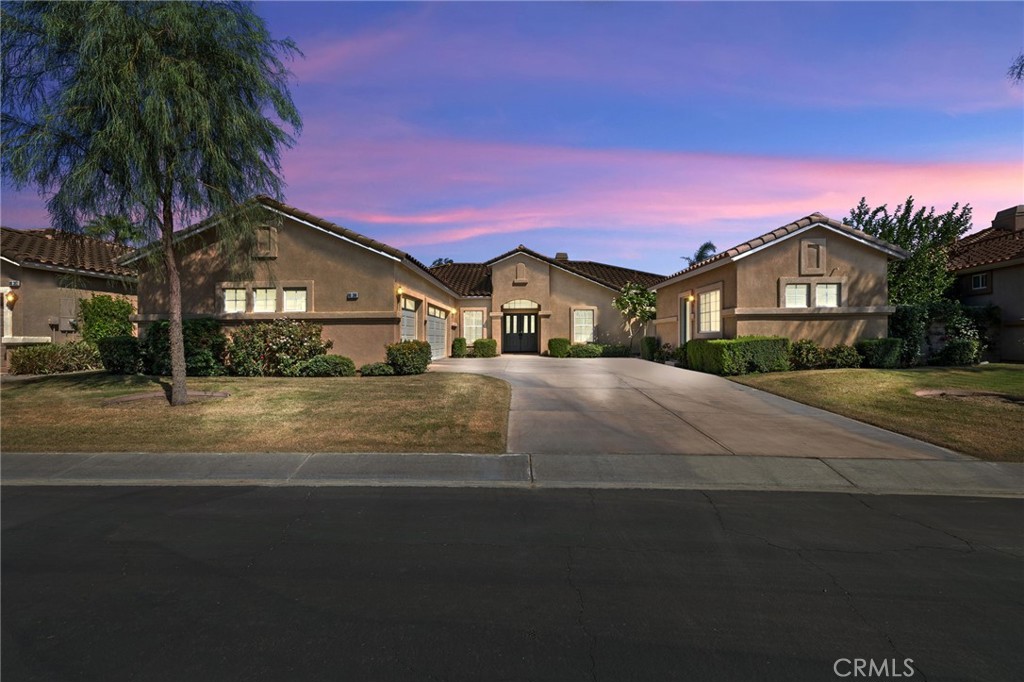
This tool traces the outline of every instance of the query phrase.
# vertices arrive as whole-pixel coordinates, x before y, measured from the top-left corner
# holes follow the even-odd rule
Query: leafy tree
[[[968,204],[961,208],[958,203],[945,213],[936,215],[934,207],[915,209],[914,199],[911,195],[890,214],[886,204],[872,209],[863,197],[851,212],[847,222],[858,229],[901,247],[911,253],[908,259],[901,261],[893,261],[889,264],[888,277],[889,302],[895,305],[907,305],[926,304],[943,298],[955,278],[948,270],[947,248],[971,228],[972,209]]]
[[[630,351],[633,346],[633,340],[637,332],[642,329],[646,332],[647,324],[656,317],[656,293],[639,284],[627,283],[622,289],[620,295],[613,300],[613,305],[623,316],[624,329],[630,336]]]
[[[1020,53],[1015,59],[1008,70],[1007,76],[1012,83],[1019,84],[1024,82],[1024,53]]]
[[[168,289],[173,405],[187,403],[179,278],[174,243],[174,227],[213,213],[227,213],[216,225],[224,243],[237,243],[240,237],[254,232],[256,209],[236,209],[251,194],[281,195],[280,149],[291,145],[302,122],[288,91],[289,73],[282,60],[299,53],[292,40],[274,40],[249,3],[202,1],[198,2],[28,2],[2,4],[3,172],[15,187],[36,186],[45,197],[54,227],[77,232],[83,217],[109,214],[135,216],[148,237],[156,239],[151,260],[162,268]]]
[[[122,215],[106,214],[95,218],[86,223],[84,230],[87,235],[122,245],[132,245],[141,243],[145,240],[146,234],[142,227],[133,223],[128,217]]]
[[[431,267],[435,267],[454,263],[451,258],[437,258],[432,262]]]
[[[682,258],[687,261],[687,265],[691,266],[707,259],[714,255],[717,251],[716,246],[710,241],[706,241],[697,249],[692,257],[684,256]]]

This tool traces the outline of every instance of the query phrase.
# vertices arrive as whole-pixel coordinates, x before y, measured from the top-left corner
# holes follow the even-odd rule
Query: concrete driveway
[[[635,359],[615,358],[587,359],[558,359],[535,356],[503,356],[491,359],[445,359],[431,364],[432,371],[452,371],[485,374],[503,379],[512,386],[508,449],[509,453],[540,454],[628,454],[757,455],[798,457],[960,460],[971,459],[951,451],[728,381],[722,378]]]

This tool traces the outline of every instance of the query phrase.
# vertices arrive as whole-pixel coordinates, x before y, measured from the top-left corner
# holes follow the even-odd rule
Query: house
[[[895,310],[887,301],[887,264],[890,259],[905,259],[905,250],[817,212],[714,255],[669,277],[651,287],[657,294],[656,330],[662,342],[678,344],[694,339],[712,339],[756,335],[778,335],[794,340],[811,339],[826,347],[887,336],[889,315]]]
[[[998,211],[990,227],[960,239],[949,249],[949,268],[957,276],[953,293],[964,305],[977,306],[992,304],[1000,307],[1001,319],[998,348],[993,349],[1001,360],[1024,362],[1024,204]]]
[[[562,253],[552,259],[521,246],[484,263],[456,263],[429,269],[412,255],[265,196],[251,201],[263,216],[258,223],[253,275],[238,280],[217,240],[217,215],[177,234],[184,318],[216,318],[228,328],[254,321],[280,319],[310,320],[323,326],[323,336],[333,342],[333,352],[351,357],[357,364],[383,360],[386,344],[414,338],[430,342],[434,358],[446,357],[455,337],[497,339],[499,352],[538,352],[546,348],[547,339],[560,335],[575,340],[624,341],[627,337],[610,302],[627,279],[649,285],[662,276],[588,261],[571,261]],[[139,313],[135,319],[142,326],[167,317],[166,287],[139,252],[122,261],[139,267]]]
[[[131,248],[85,236],[66,233],[51,229],[19,230],[2,227],[0,234],[0,293],[3,297],[2,339],[0,349],[5,366],[9,350],[23,345],[66,342],[80,339],[76,323],[79,299],[98,294],[125,296],[135,305],[137,277],[133,268],[119,263],[117,259],[131,253]]]

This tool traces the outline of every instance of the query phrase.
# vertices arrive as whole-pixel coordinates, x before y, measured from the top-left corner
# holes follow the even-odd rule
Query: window
[[[445,319],[448,315],[448,311],[433,305],[428,305],[427,312],[428,316]]]
[[[979,273],[971,275],[971,290],[975,291],[988,289],[988,272],[984,273]]]
[[[227,288],[223,290],[224,294],[224,313],[244,313],[246,310],[246,289],[242,288]]]
[[[502,307],[503,310],[516,310],[521,309],[525,310],[534,309],[539,309],[540,307],[539,303],[531,300],[523,299],[517,299],[505,303]]]
[[[802,308],[809,307],[809,284],[787,284],[785,288],[785,308]]]
[[[700,293],[698,300],[699,314],[698,319],[699,333],[714,333],[721,332],[721,289],[716,289]]]
[[[483,311],[463,311],[462,315],[463,331],[463,335],[469,345],[477,340],[483,337]]]
[[[253,313],[268,312],[276,312],[276,289],[272,288],[253,288]]]
[[[417,300],[406,297],[402,299],[402,310],[416,311],[418,307]]]
[[[594,339],[594,310],[573,310],[573,343],[591,343]]]
[[[283,299],[283,312],[307,312],[307,292],[305,288],[285,288]]]
[[[824,284],[817,284],[815,288],[815,307],[838,307],[840,304],[839,299],[840,285],[833,283],[828,283]]]

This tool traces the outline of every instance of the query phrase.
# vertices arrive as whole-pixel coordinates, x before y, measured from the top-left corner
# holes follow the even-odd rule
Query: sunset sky
[[[294,62],[292,91],[306,124],[296,146],[284,155],[286,202],[410,252],[424,262],[446,256],[459,261],[486,260],[521,243],[548,255],[567,250],[571,258],[603,261],[666,274],[678,270],[701,242],[709,239],[722,249],[813,212],[843,219],[860,198],[894,206],[909,195],[945,211],[956,201],[973,206],[975,229],[986,228],[997,210],[1024,202],[1024,86],[1010,84],[1005,71],[1024,47],[1024,3],[571,3],[431,4],[267,3],[255,5],[276,37],[293,37],[306,56]],[[1,220],[10,227],[48,226],[41,197],[4,190]]]

